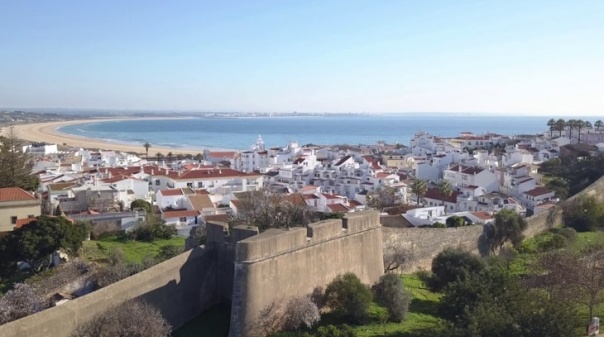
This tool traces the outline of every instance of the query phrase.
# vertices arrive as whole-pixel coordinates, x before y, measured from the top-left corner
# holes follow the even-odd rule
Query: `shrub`
[[[171,327],[162,316],[159,310],[150,305],[143,302],[135,301],[130,301],[110,309],[94,318],[76,330],[71,336],[74,337],[94,337],[98,336],[109,337],[119,337],[123,336],[136,337],[165,337],[169,335],[171,331]]]
[[[380,279],[373,287],[373,292],[376,303],[381,306],[387,309],[388,317],[392,322],[401,322],[406,316],[410,302],[410,297],[405,293],[403,283],[399,276],[392,274],[385,274]]]
[[[429,283],[429,287],[434,291],[439,291],[452,282],[465,279],[468,274],[473,274],[485,269],[486,266],[483,260],[478,256],[468,252],[463,251],[459,249],[447,248],[436,256],[432,262],[432,273],[433,275]]]
[[[555,228],[550,230],[552,233],[561,235],[567,239],[567,240],[572,241],[576,238],[577,233],[575,229],[570,227],[565,227],[561,228]]]
[[[121,226],[117,223],[113,222],[104,222],[106,223],[90,224],[90,238],[93,240],[98,240],[108,236],[119,234],[122,232]]]
[[[310,297],[304,296],[306,297],[300,297],[292,298],[287,304],[285,311],[285,324],[284,328],[288,330],[297,330],[302,327],[310,328],[320,320],[319,310],[316,304],[312,301]]]
[[[169,239],[176,235],[177,231],[174,226],[166,225],[164,221],[151,215],[147,221],[141,221],[136,225],[134,229],[129,232],[125,233],[126,238],[129,239],[139,241],[151,242],[158,239]]]
[[[27,284],[21,283],[14,284],[13,290],[8,291],[0,300],[0,325],[13,321],[40,311],[44,308],[44,304],[42,300],[33,289],[32,287]]]
[[[545,252],[553,250],[558,249],[564,248],[567,244],[567,239],[563,236],[559,234],[555,234],[548,240],[540,242],[539,247],[540,252]]]
[[[372,299],[372,294],[370,288],[361,282],[359,278],[354,273],[345,273],[347,274],[337,276],[327,287],[325,292],[326,304],[327,306],[343,315],[350,323],[363,323],[368,319],[367,312]]]
[[[336,326],[334,325],[329,325],[323,326],[317,329],[316,337],[356,337],[356,334],[352,328],[347,325]]]
[[[164,261],[174,257],[180,254],[184,251],[183,247],[178,246],[174,245],[167,245],[161,247],[155,258],[159,261]]]

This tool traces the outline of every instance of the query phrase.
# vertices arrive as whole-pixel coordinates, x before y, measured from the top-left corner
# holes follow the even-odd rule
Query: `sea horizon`
[[[97,120],[57,128],[58,132],[111,142],[132,145],[141,145],[148,141],[151,145],[180,149],[221,149],[248,150],[260,135],[267,147],[284,147],[291,141],[297,142],[301,145],[309,144],[324,145],[346,144],[350,145],[371,144],[382,141],[392,144],[402,144],[408,146],[411,138],[417,131],[424,131],[436,136],[449,137],[457,136],[461,132],[472,132],[476,134],[494,133],[512,136],[523,134],[541,134],[547,131],[548,116],[465,116],[419,115],[361,115],[331,114],[316,116],[270,116],[240,118],[202,117],[193,117],[185,119],[176,116],[159,119],[148,119],[131,116],[135,119],[112,121]],[[574,117],[595,121],[596,117]]]

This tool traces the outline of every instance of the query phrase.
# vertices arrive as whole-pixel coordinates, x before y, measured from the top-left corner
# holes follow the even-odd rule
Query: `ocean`
[[[93,122],[62,127],[58,130],[63,133],[100,139],[112,142],[141,145],[148,141],[151,145],[184,149],[232,149],[245,150],[255,143],[260,134],[267,147],[284,147],[290,141],[296,141],[300,144],[373,144],[378,141],[408,145],[413,135],[418,131],[426,131],[437,136],[455,136],[464,131],[468,131],[480,134],[491,132],[508,135],[544,133],[547,128],[548,117],[540,116],[463,116],[419,114],[415,115],[350,115],[267,117],[169,119],[164,120],[150,119],[103,122]]]

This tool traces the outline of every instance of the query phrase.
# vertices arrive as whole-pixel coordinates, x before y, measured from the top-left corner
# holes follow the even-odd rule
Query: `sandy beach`
[[[93,120],[89,119],[87,120],[78,120],[28,124],[17,125],[13,126],[15,132],[18,138],[29,141],[36,142],[45,142],[51,144],[65,145],[90,149],[110,150],[144,154],[146,149],[141,145],[136,145],[108,142],[101,140],[66,134],[58,132],[57,129],[64,126],[77,124],[90,123],[96,121],[117,121],[125,119],[101,119]],[[176,154],[194,154],[201,153],[204,149],[192,150],[154,146],[152,139],[148,142],[153,145],[149,149],[149,155],[152,156],[159,151],[165,155],[169,152]],[[9,128],[4,126],[1,131],[1,135],[6,135]]]

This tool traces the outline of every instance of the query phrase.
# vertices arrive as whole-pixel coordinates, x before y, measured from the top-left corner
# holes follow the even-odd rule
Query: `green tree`
[[[39,184],[39,179],[35,176],[31,175],[33,164],[32,158],[29,154],[22,151],[23,146],[23,142],[17,138],[17,135],[13,128],[9,128],[6,136],[0,136],[0,187],[19,187],[25,190],[32,191],[38,188]]]
[[[550,119],[547,123],[548,128],[549,126],[550,134],[550,138],[552,138],[553,134],[553,132],[556,128],[556,121],[554,119]]]
[[[351,323],[362,323],[367,321],[369,307],[372,301],[372,294],[370,289],[367,285],[363,284],[359,278],[353,273],[345,273],[347,274],[337,276],[326,288],[325,294],[326,304],[331,309],[339,313]]]
[[[171,163],[172,163],[173,159],[173,154],[172,152],[168,152],[167,157],[168,162]]]
[[[11,232],[0,240],[0,257],[5,260],[4,264],[13,264],[22,261],[28,263],[31,267],[32,272],[37,273],[49,267],[51,254],[58,250],[63,250],[69,255],[73,257],[77,256],[87,235],[87,227],[76,224],[73,224],[64,217],[58,217],[40,216],[34,221],[26,225]]]
[[[443,179],[439,182],[438,187],[438,189],[441,196],[443,200],[442,201],[442,206],[444,206],[445,214],[446,212],[445,199],[449,197],[453,194],[453,189],[451,183],[447,180]]]
[[[394,322],[400,322],[406,318],[407,313],[411,299],[409,295],[404,290],[404,286],[400,276],[393,274],[385,274],[380,279],[372,288],[375,300],[377,304],[388,309],[389,319]]]
[[[177,231],[175,227],[170,225],[166,225],[164,220],[158,216],[153,214],[148,214],[147,219],[139,221],[132,230],[125,234],[128,239],[139,241],[151,242],[160,239],[169,239],[176,235]]]
[[[157,157],[157,162],[159,166],[160,161],[163,159],[163,154],[161,152],[157,152],[155,156]]]
[[[565,122],[565,126],[569,131],[569,138],[571,141],[572,144],[572,131],[576,126],[576,121],[575,119],[571,119]]]
[[[462,227],[466,225],[466,222],[464,218],[459,216],[454,215],[449,217],[446,220],[446,227]]]
[[[465,279],[468,275],[477,273],[486,268],[485,262],[477,255],[455,248],[446,248],[435,257],[432,262],[432,275],[429,282],[429,287],[434,291],[440,291],[452,282]]]
[[[131,203],[130,207],[132,210],[141,208],[144,209],[149,215],[151,212],[151,205],[150,203],[146,201],[141,199],[136,199],[138,200],[135,200]]]
[[[599,132],[602,127],[603,129],[604,125],[604,124],[601,120],[597,120],[594,124],[595,129]]]
[[[151,144],[149,142],[145,142],[143,145],[144,149],[145,147],[146,158],[148,161],[149,157],[149,148],[151,148]]]
[[[584,196],[567,202],[562,207],[562,217],[565,228],[566,227],[574,228],[577,232],[593,231],[597,226],[599,226],[604,218],[604,206],[592,196]]]
[[[559,131],[559,137],[563,136],[562,135],[562,131],[564,131],[566,124],[565,120],[563,119],[558,119],[556,122],[556,131]]]
[[[494,254],[497,248],[501,249],[506,242],[511,242],[514,246],[518,246],[522,241],[524,237],[523,232],[528,226],[524,218],[519,214],[507,209],[503,209],[495,215],[495,223],[485,227],[487,241],[491,251]]]
[[[569,191],[569,186],[568,182],[564,179],[560,177],[552,177],[547,179],[545,186],[548,190],[554,191],[556,196],[561,199],[565,199],[568,197]]]
[[[420,200],[423,195],[427,192],[428,186],[427,188],[427,183],[423,180],[415,178],[413,181],[411,188],[412,193],[417,197],[417,205],[420,205]]]
[[[575,128],[577,129],[578,139],[578,143],[582,142],[581,141],[581,129],[582,129],[586,127],[586,125],[585,121],[581,120],[576,120],[575,123]]]

